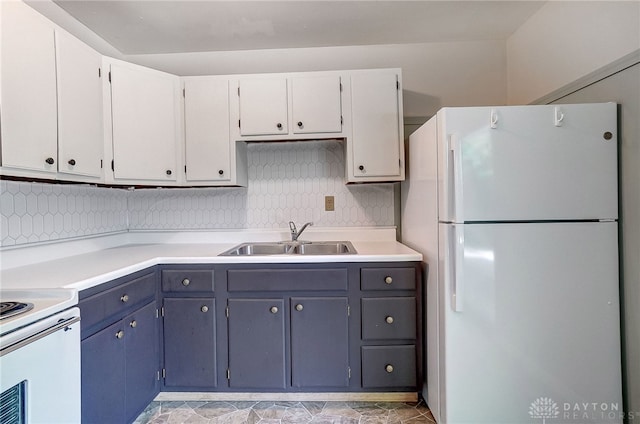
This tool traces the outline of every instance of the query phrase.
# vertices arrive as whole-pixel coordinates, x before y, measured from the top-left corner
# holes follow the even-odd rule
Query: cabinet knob
[[[298,311],[302,311],[303,309],[303,305],[301,304],[297,304],[295,307],[296,310]]]
[[[68,162],[69,165],[74,166],[76,165],[76,163],[75,159],[70,159]]]
[[[125,294],[121,296],[121,300],[124,304],[125,303],[129,301],[129,296],[126,294]]]
[[[385,367],[385,371],[388,373],[392,373],[394,371],[394,367],[390,364],[387,364]]]
[[[122,339],[124,336],[124,331],[121,330],[119,331],[115,334],[115,336],[117,339]]]
[[[302,121],[299,121],[297,124],[298,127],[301,128],[303,127],[303,125]]]
[[[200,308],[203,313],[209,312],[207,311],[209,310],[208,306],[204,305]]]
[[[218,172],[219,175],[223,175],[224,174],[224,170],[220,169]]]
[[[130,325],[131,328],[136,328],[137,326],[137,322],[138,321],[134,320],[132,321],[131,321],[129,325]]]
[[[359,165],[358,168],[360,171],[364,171],[364,169],[365,169],[363,165]]]
[[[391,324],[394,322],[394,318],[391,316],[387,316],[385,319],[386,323]]]
[[[390,284],[394,281],[393,280],[391,276],[386,276],[384,280],[384,281],[386,284]]]
[[[278,124],[276,125],[279,130],[281,130],[283,127],[284,126],[280,123],[276,123]]]
[[[170,176],[171,174],[172,176],[172,171],[170,170],[166,170],[166,175]]]
[[[45,160],[45,161],[47,164],[52,165],[56,162],[55,161],[52,157],[50,157]]]
[[[278,312],[278,308],[276,306],[272,306],[270,309],[270,311],[272,314],[276,314]]]
[[[182,280],[182,285],[186,287],[187,286],[189,286],[190,282],[191,281],[187,278],[186,278]]]

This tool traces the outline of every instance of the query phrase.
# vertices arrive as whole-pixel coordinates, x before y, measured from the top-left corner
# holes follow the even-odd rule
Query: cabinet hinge
[[[344,91],[343,90],[343,86],[341,82],[339,85],[340,92]]]
[[[162,378],[165,379],[166,377],[166,369],[163,368],[162,371]]]
[[[184,171],[186,175],[187,172],[187,167],[185,164]]]
[[[100,167],[102,170],[103,166],[103,161],[101,158],[100,163]]]
[[[239,86],[237,90],[238,96],[240,96],[240,88]]]
[[[347,316],[350,316],[350,305],[347,305]]]
[[[351,379],[351,369],[352,368],[348,367],[348,379]]]
[[[157,381],[161,380],[160,379],[160,370],[158,370],[157,373]]]
[[[109,71],[108,76],[108,80],[110,84],[112,80],[111,79],[111,71]]]
[[[229,309],[228,305],[225,309],[225,314],[228,319],[229,317]]]
[[[399,86],[399,81],[396,81],[396,88],[398,91],[400,87]]]
[[[343,125],[343,117],[342,115],[340,119],[341,125]]]
[[[111,167],[112,171],[115,171],[114,166],[114,160],[112,160],[111,163]]]
[[[229,381],[230,379],[230,371],[227,367],[226,373],[226,377]]]
[[[98,68],[98,77],[101,78],[101,68]]]
[[[238,125],[240,129],[241,126],[241,120],[238,120]]]
[[[165,310],[163,305],[160,309],[160,316],[164,317],[165,315]]]

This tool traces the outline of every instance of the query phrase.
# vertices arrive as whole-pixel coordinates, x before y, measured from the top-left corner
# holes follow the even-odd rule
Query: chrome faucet
[[[290,220],[289,225],[291,232],[291,239],[292,241],[296,241],[299,239],[298,238],[307,227],[313,225],[313,223],[312,222],[308,222],[304,224],[300,230],[298,231],[294,222]]]

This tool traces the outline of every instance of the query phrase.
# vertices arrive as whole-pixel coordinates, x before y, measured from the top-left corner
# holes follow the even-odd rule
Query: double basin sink
[[[263,242],[243,243],[232,248],[220,254],[219,256],[249,256],[272,255],[333,255],[356,254],[356,250],[350,242],[346,241],[301,242]]]

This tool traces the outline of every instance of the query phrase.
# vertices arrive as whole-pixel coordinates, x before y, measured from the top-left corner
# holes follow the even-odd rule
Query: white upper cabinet
[[[242,166],[245,146],[242,142],[236,143],[230,139],[229,108],[229,88],[228,77],[185,77],[184,82],[185,159],[186,182],[191,185],[246,185],[246,166]],[[241,163],[236,166],[236,159]]]
[[[61,31],[56,31],[57,76],[58,96],[58,172],[99,178],[102,173],[102,159],[104,149],[101,72],[102,56],[75,38]]]
[[[238,84],[240,132],[241,136],[288,134],[288,108],[287,79],[283,77],[266,77],[262,78],[248,78],[240,80]]]
[[[113,177],[116,183],[126,182],[141,183],[157,183],[170,185],[177,181],[179,160],[178,135],[179,120],[178,106],[179,78],[173,75],[140,66],[113,60],[110,66],[111,107],[113,156]]]
[[[296,77],[291,77],[292,121],[293,133],[297,134],[320,133],[338,133],[342,131],[341,92],[341,79],[339,75],[328,75],[330,76]]]
[[[358,71],[351,74],[351,89],[352,137],[350,141],[350,146],[347,150],[347,182],[400,181],[404,179],[404,151],[402,118],[402,107],[399,71],[393,70],[384,70]]]
[[[34,177],[54,178],[57,171],[57,122],[55,50],[53,25],[23,2],[3,2],[1,6],[1,74],[0,78],[2,114],[1,119],[2,167],[34,171]]]

